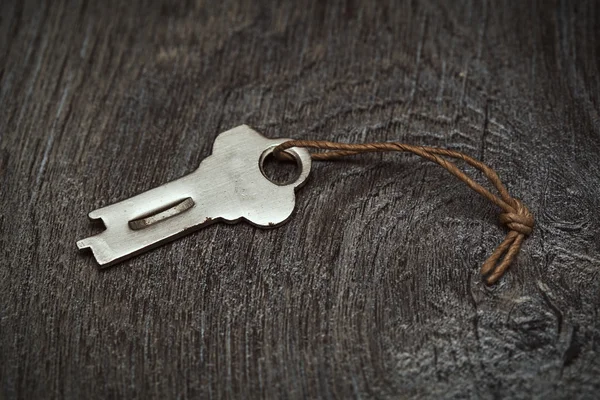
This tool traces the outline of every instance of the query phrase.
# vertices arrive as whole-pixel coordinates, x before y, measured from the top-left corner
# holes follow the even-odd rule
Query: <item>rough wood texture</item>
[[[0,290],[0,398],[389,398],[406,397],[595,398],[600,388],[600,46],[600,4],[596,1],[444,1],[252,2],[235,1],[141,2],[48,2],[3,0],[0,19],[0,200],[1,247]],[[448,147],[469,153],[495,167],[514,195],[523,199],[537,217],[536,229],[506,277],[490,289],[481,282],[477,268],[505,233],[496,223],[497,209],[478,197],[436,165],[405,155],[370,155],[354,161],[315,165],[308,184],[298,193],[296,214],[288,224],[275,230],[260,230],[247,225],[216,225],[100,273],[89,253],[78,253],[75,241],[97,231],[87,220],[86,212],[158,185],[193,170],[208,153],[217,133],[245,122],[267,135],[363,142],[391,140]]]

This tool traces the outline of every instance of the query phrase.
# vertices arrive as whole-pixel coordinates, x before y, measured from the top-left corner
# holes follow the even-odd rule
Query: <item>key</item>
[[[268,139],[246,125],[242,125],[218,135],[214,142],[212,154],[202,161],[198,169],[188,175],[120,202],[89,212],[89,219],[101,219],[107,229],[99,234],[77,241],[79,250],[89,248],[101,267],[109,266],[218,221],[234,223],[244,220],[258,227],[275,227],[287,221],[295,207],[295,191],[304,183],[310,172],[311,160],[309,152],[303,148],[292,148],[286,151],[294,157],[300,169],[300,173],[295,181],[286,185],[279,185],[266,178],[262,167],[265,159],[277,145],[290,139]]]

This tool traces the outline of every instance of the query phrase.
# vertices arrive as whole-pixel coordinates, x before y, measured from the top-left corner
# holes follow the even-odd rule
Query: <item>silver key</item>
[[[123,201],[89,212],[90,219],[101,219],[107,227],[105,231],[77,242],[78,249],[90,248],[100,266],[106,267],[218,221],[233,223],[244,220],[259,227],[275,227],[285,222],[291,215],[295,206],[295,190],[304,183],[310,172],[311,160],[309,152],[303,148],[292,148],[286,151],[295,158],[301,171],[295,182],[287,185],[277,185],[265,177],[262,166],[265,159],[277,145],[290,139],[267,139],[246,125],[242,125],[218,135],[214,143],[212,155],[202,161],[197,170],[181,178]]]

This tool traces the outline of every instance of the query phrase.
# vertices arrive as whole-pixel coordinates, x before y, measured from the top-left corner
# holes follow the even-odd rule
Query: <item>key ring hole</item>
[[[265,149],[260,156],[259,161],[259,168],[264,177],[271,182],[280,186],[291,185],[296,189],[304,185],[307,179],[311,169],[312,161],[311,156],[307,149],[293,147],[283,151],[292,156],[295,161],[295,167],[293,162],[281,161],[273,158],[268,162],[276,167],[272,173],[266,171],[264,165],[266,160],[269,156],[273,157],[272,154],[274,150],[279,144],[291,139],[281,139],[280,143],[273,144]],[[285,165],[287,165],[287,175],[286,170]],[[292,168],[295,173],[292,173]]]
[[[297,181],[301,174],[302,170],[301,162],[296,154],[292,152],[287,153],[293,156],[293,160],[279,160],[274,157],[272,153],[273,147],[265,151],[261,157],[260,164],[260,168],[263,175],[270,181],[280,186],[284,186],[289,185]]]

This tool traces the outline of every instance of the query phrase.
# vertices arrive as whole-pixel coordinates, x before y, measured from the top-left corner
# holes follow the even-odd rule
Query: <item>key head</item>
[[[246,125],[242,125],[218,135],[214,143],[212,155],[203,161],[195,173],[198,184],[203,185],[197,198],[201,208],[207,212],[207,216],[233,223],[243,219],[257,226],[264,227],[275,227],[285,222],[291,215],[295,207],[295,190],[304,184],[310,172],[311,160],[309,152],[303,148],[291,148],[287,152],[294,157],[300,170],[297,178],[294,182],[284,185],[280,185],[269,180],[263,172],[263,162],[276,146],[291,139],[268,139]]]

